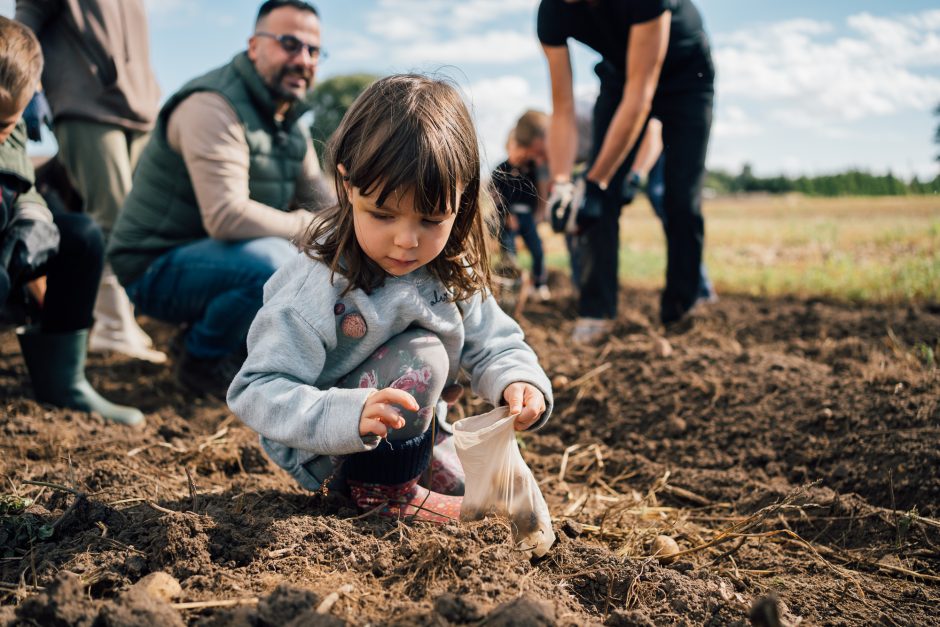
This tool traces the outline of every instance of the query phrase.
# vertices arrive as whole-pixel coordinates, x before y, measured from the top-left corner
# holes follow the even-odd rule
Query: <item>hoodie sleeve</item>
[[[366,398],[373,390],[368,388],[346,389],[337,388],[319,389],[315,385],[325,363],[326,345],[320,333],[290,304],[279,303],[262,307],[251,326],[248,337],[248,357],[228,390],[227,401],[230,408],[243,422],[265,438],[292,448],[324,455],[338,455],[362,452],[374,449],[379,441],[377,436],[362,437],[359,433],[359,418]]]
[[[465,342],[460,364],[470,373],[472,390],[497,406],[503,404],[502,394],[506,387],[515,382],[527,382],[538,388],[545,395],[546,411],[530,429],[537,429],[546,422],[553,409],[553,396],[550,381],[538,362],[538,357],[529,345],[525,343],[523,331],[516,322],[499,307],[494,297],[488,293],[484,295],[478,293],[460,305],[464,318]]]

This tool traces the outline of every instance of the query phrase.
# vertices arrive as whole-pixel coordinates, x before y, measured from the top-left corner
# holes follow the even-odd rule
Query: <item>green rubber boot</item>
[[[99,413],[107,420],[127,425],[139,425],[145,421],[141,411],[136,408],[114,404],[102,397],[85,378],[85,363],[87,347],[88,330],[60,333],[43,333],[34,328],[20,327],[16,332],[37,400],[61,407]]]

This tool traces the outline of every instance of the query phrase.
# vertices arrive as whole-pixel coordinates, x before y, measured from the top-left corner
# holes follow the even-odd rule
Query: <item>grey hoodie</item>
[[[264,287],[264,303],[249,329],[247,359],[229,388],[227,398],[230,408],[242,421],[260,434],[263,448],[275,462],[293,475],[306,488],[316,490],[324,476],[314,477],[304,466],[315,460],[318,469],[328,457],[371,451],[378,445],[379,437],[359,435],[359,419],[366,397],[374,390],[336,388],[335,384],[390,339],[411,327],[425,328],[439,336],[450,358],[448,382],[455,381],[461,366],[470,374],[472,390],[494,405],[502,404],[502,391],[513,382],[529,382],[545,394],[547,410],[533,428],[541,427],[550,415],[553,405],[551,385],[517,323],[501,310],[492,296],[475,295],[467,301],[453,302],[447,289],[423,268],[402,277],[387,277],[383,286],[368,294],[357,288],[340,297],[349,281],[337,274],[331,282],[331,270],[324,264],[299,253],[295,259],[278,270]],[[355,322],[356,332],[349,334],[350,323]]]

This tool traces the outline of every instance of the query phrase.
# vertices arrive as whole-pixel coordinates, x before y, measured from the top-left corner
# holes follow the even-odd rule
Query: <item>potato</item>
[[[671,563],[675,560],[675,556],[680,550],[678,545],[674,539],[669,536],[663,535],[658,535],[652,543],[650,550],[650,557],[656,557],[661,564],[667,564]]]

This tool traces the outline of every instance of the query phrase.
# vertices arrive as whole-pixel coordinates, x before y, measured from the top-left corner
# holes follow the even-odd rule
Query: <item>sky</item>
[[[940,120],[933,112],[940,102],[940,9],[934,0],[792,0],[785,2],[730,0],[696,0],[712,43],[717,72],[716,106],[707,166],[736,172],[749,162],[757,175],[829,173],[853,168],[908,177],[932,178],[940,172],[933,136]],[[329,56],[318,69],[318,80],[353,72],[384,74],[409,70],[447,75],[460,85],[473,109],[488,165],[503,160],[505,137],[517,117],[527,108],[551,108],[547,72],[535,34],[536,0],[317,0],[322,22],[322,43]],[[245,46],[260,0],[145,0],[150,18],[152,61],[165,98],[191,77],[224,63]],[[592,69],[598,55],[573,41],[572,48],[577,98],[588,109],[598,88]],[[14,0],[0,0],[0,14],[12,16]],[[54,151],[54,140],[47,140],[33,151]]]

